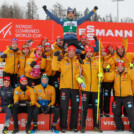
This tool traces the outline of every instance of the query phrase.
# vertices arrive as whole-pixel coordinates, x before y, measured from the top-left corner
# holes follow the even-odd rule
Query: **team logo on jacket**
[[[41,97],[39,97],[39,100],[41,100]]]
[[[15,94],[18,94],[18,91],[15,91]]]
[[[65,96],[65,92],[64,93],[63,91],[62,96]]]
[[[85,62],[85,64],[90,64],[87,62]]]
[[[23,92],[19,92],[20,96],[22,93]]]
[[[118,75],[115,76],[118,77]]]
[[[132,107],[132,103],[131,102],[127,102],[128,108],[131,108]]]
[[[81,95],[83,96],[82,99],[82,101],[86,101],[87,99],[87,95],[85,94]]]
[[[66,100],[65,92],[63,92],[61,98],[62,100]]]
[[[84,99],[86,96],[86,94],[83,94]]]
[[[38,90],[38,92],[42,92],[42,90]]]
[[[24,59],[24,57],[21,57],[19,58]]]
[[[71,63],[66,63],[66,65],[69,65]]]
[[[50,91],[49,90],[45,93],[50,94]]]
[[[27,92],[27,95],[30,95],[30,92]]]
[[[75,62],[75,66],[78,66],[80,64],[76,63]]]
[[[9,55],[13,55],[11,52]]]

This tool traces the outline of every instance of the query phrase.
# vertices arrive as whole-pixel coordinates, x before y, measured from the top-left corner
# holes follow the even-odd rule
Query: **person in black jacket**
[[[5,85],[0,88],[0,93],[1,103],[0,105],[1,109],[0,107],[1,111],[0,112],[5,113],[6,113],[6,117],[4,126],[3,130],[3,134],[6,134],[8,130],[9,125],[11,117],[11,110],[13,106],[13,97],[14,91],[12,87],[10,85],[10,77],[6,76],[5,76],[3,80],[4,82],[2,83]]]

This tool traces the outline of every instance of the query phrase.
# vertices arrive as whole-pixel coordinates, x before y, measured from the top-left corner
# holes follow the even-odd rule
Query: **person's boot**
[[[16,128],[12,131],[12,134],[15,134],[19,132],[19,130],[20,129]]]
[[[104,115],[105,117],[109,117],[111,116],[107,113],[105,113]]]
[[[103,117],[103,110],[100,110],[100,117]]]
[[[63,133],[66,133],[66,129],[61,129],[62,134]]]
[[[85,133],[85,128],[81,128],[80,132],[83,133]]]
[[[124,131],[124,129],[116,129],[115,132],[120,132]]]
[[[70,130],[74,132],[74,133],[78,132],[78,129],[76,128]]]
[[[28,130],[26,130],[26,134],[30,134],[31,133],[30,129]]]
[[[93,130],[101,133],[104,132],[98,127],[94,127]]]
[[[34,125],[32,131],[31,129],[31,133],[33,133],[37,132],[37,125]]]
[[[51,129],[51,131],[55,133],[59,133],[59,132],[56,128],[56,124],[54,122]]]
[[[8,130],[8,127],[6,126],[4,126],[3,131],[2,130],[3,134],[7,134]]]

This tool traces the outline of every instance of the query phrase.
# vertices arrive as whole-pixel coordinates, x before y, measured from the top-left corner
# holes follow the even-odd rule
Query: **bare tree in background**
[[[90,11],[87,7],[84,11],[84,16],[88,14]],[[86,21],[91,21],[91,18],[90,18]]]
[[[63,7],[60,3],[57,3],[53,5],[53,9],[51,9],[51,12],[55,15],[60,18],[64,18],[62,19],[66,18],[66,9],[64,8]],[[48,15],[46,18],[46,20],[50,20],[51,19]]]
[[[24,16],[23,18],[24,14],[22,10],[18,5],[19,4],[14,3],[16,4],[13,4],[13,6],[10,6],[11,10],[10,13],[11,11],[10,15],[11,13],[11,18],[20,19],[24,18]]]
[[[29,2],[27,4],[26,19],[39,19],[39,15],[37,13],[37,9],[38,11],[37,5],[36,5],[34,0],[29,0]]]
[[[7,5],[6,3],[2,5],[0,9],[0,17],[3,18],[10,18],[11,16],[11,7],[10,9],[9,5]]]

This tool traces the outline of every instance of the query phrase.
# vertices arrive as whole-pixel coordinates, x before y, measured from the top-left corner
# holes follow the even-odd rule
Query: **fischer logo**
[[[80,36],[83,32],[88,34],[87,35],[88,40],[94,40],[93,37],[94,35],[98,36],[102,36],[105,37],[103,36],[108,37],[133,37],[133,31],[131,30],[125,30],[111,29],[96,29],[94,25],[89,25],[85,28],[79,28],[79,34]]]
[[[3,36],[3,40],[7,35],[11,35],[11,31],[12,25],[11,26],[12,22],[10,22],[10,23],[3,27],[0,31],[0,36],[2,33]]]

